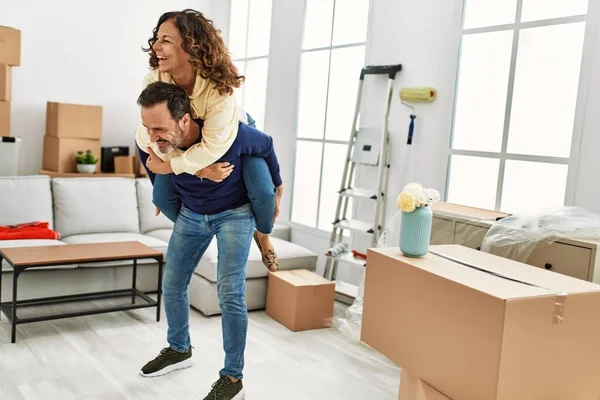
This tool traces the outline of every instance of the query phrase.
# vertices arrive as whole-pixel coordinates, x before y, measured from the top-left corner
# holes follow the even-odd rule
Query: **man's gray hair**
[[[158,81],[152,83],[145,88],[140,95],[137,101],[138,105],[145,107],[150,107],[161,103],[166,102],[171,115],[174,120],[179,121],[187,113],[191,113],[191,107],[189,98],[184,89],[175,84]]]

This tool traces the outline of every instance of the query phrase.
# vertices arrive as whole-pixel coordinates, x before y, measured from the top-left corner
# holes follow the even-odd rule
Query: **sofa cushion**
[[[271,233],[271,236],[282,240],[289,241],[291,240],[291,228],[288,226],[281,224],[276,224],[278,223],[274,224],[273,229]]]
[[[48,222],[53,228],[53,217],[51,183],[50,177],[42,175],[36,175],[32,176],[24,176],[0,177],[0,225],[4,226],[37,221]]]
[[[161,212],[157,217],[155,214],[156,207],[152,201],[152,191],[153,187],[151,181],[147,178],[138,178],[136,181],[136,186],[139,215],[140,232],[143,233],[159,229],[172,229],[174,224],[165,216]]]
[[[158,229],[146,233],[145,235],[159,239],[167,243],[169,243],[172,232],[172,229]]]
[[[167,243],[159,239],[137,233],[121,232],[115,233],[85,234],[71,236],[63,239],[65,243],[72,244],[97,243],[119,242],[132,241],[137,241],[147,246],[155,249],[161,251],[166,259]],[[80,264],[79,267],[103,267],[125,265],[131,265],[133,261],[127,260],[125,261],[102,262],[94,263]],[[138,264],[153,263],[156,262],[151,259],[138,260]]]
[[[304,269],[315,271],[318,256],[311,251],[301,246],[275,238],[270,238],[278,257],[281,270]],[[195,271],[195,273],[200,275],[212,282],[217,282],[217,242],[215,237],[208,248]],[[258,278],[268,276],[268,270],[262,262],[261,254],[257,246],[253,240],[247,264],[247,278]]]
[[[30,247],[35,246],[56,246],[65,245],[63,241],[44,239],[30,239],[26,240],[6,240],[0,241],[0,248]],[[39,269],[73,269],[78,267],[75,263],[70,265],[64,265],[44,267],[39,267],[33,268],[30,270]],[[2,271],[12,271],[12,267],[3,259],[0,267]]]
[[[54,206],[55,226],[63,237],[81,234],[123,232],[139,232],[139,224],[135,180],[127,178],[93,178],[54,178],[52,182]]]

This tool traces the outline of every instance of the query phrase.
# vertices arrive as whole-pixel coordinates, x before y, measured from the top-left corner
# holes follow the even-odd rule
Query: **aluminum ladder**
[[[354,115],[344,168],[330,240],[330,249],[327,254],[327,259],[324,271],[324,277],[336,283],[336,299],[351,305],[358,294],[358,287],[347,283],[336,280],[339,262],[349,263],[366,267],[366,260],[355,256],[351,250],[344,249],[343,241],[344,237],[344,231],[359,233],[371,236],[371,247],[375,247],[383,229],[385,218],[385,204],[389,173],[389,157],[390,135],[388,129],[389,115],[396,74],[402,70],[402,65],[366,66],[361,70]],[[366,75],[388,75],[387,92],[387,101],[383,127],[369,128],[357,128],[361,106],[364,80]],[[355,176],[355,169],[357,165],[367,165],[378,169],[376,190],[352,187]],[[348,218],[348,202],[350,198],[362,201],[375,202],[374,214],[371,220],[367,222]],[[338,251],[332,252],[337,246]]]

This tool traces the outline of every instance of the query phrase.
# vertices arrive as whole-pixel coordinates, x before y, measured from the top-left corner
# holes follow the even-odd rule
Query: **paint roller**
[[[404,165],[401,180],[402,184],[406,183],[407,172],[408,168],[413,135],[414,133],[414,120],[416,119],[415,108],[407,103],[416,103],[433,102],[436,97],[436,90],[430,87],[418,87],[416,88],[402,88],[399,93],[402,104],[403,104],[412,110],[412,114],[410,116],[409,130],[407,142],[408,147],[404,159]]]
[[[408,103],[418,102],[419,103],[428,102],[432,102],[435,100],[437,93],[435,89],[430,87],[419,87],[415,88],[402,88],[399,93],[402,104],[408,107],[412,110],[412,114],[410,116],[409,132],[408,135],[407,144],[411,146],[414,132],[414,121],[416,118],[415,112],[415,108]]]

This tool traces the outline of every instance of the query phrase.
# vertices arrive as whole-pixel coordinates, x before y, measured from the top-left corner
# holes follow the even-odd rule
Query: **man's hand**
[[[169,162],[165,162],[160,159],[154,152],[151,147],[147,147],[148,152],[149,156],[146,161],[146,167],[152,172],[159,175],[168,174],[172,173],[173,171]]]
[[[221,182],[228,177],[229,177],[233,170],[234,166],[227,162],[221,162],[219,163],[215,163],[197,172],[196,176],[203,179],[208,179],[215,182]]]
[[[274,218],[273,222],[276,223],[275,222],[278,217],[280,213],[280,203],[283,192],[283,185],[280,185],[280,186],[276,188],[275,205],[275,209]]]

